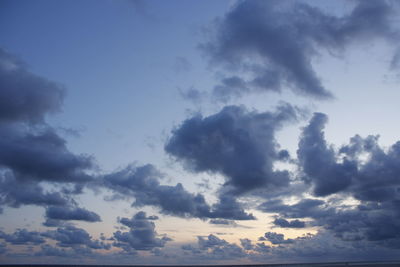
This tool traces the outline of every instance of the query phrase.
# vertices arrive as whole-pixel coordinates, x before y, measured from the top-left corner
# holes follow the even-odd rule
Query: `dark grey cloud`
[[[252,220],[256,219],[250,212],[250,214],[245,212],[245,211],[239,202],[236,201],[237,197],[233,196],[229,194],[221,194],[217,203],[212,206],[212,211],[209,217],[212,218],[225,218],[235,220]]]
[[[289,221],[283,218],[276,218],[273,222],[274,225],[277,226],[284,228],[303,228],[305,227],[305,223],[304,221],[296,220],[298,219]]]
[[[369,201],[387,201],[399,199],[399,192],[400,180],[398,179],[400,172],[398,165],[400,162],[400,142],[396,142],[385,151],[378,143],[378,136],[367,136],[365,139],[358,135],[353,136],[347,145],[344,145],[337,150],[333,149],[333,146],[328,145],[324,137],[324,128],[327,121],[327,115],[320,113],[315,113],[308,126],[304,128],[299,144],[299,148],[297,152],[300,166],[303,173],[303,179],[314,186],[314,194],[318,196],[323,196],[339,192],[344,192],[360,200]],[[363,161],[360,157],[363,154],[368,156],[367,160]]]
[[[261,210],[270,213],[278,213],[287,218],[303,218],[307,217],[314,218],[318,218],[331,215],[334,210],[333,207],[329,207],[323,200],[311,199],[301,199],[298,203],[291,205],[287,205],[282,202],[282,200],[272,200],[265,202],[258,207]]]
[[[221,227],[232,228],[245,228],[249,229],[254,227],[247,226],[240,224],[236,223],[234,220],[222,219],[211,219],[210,221],[209,219],[209,224],[215,225]],[[229,234],[227,233],[217,233],[215,234],[222,235]],[[251,219],[253,219],[252,217]]]
[[[193,87],[191,87],[185,90],[183,90],[179,89],[179,93],[182,98],[186,100],[190,101],[196,104],[201,102],[205,97],[206,96],[205,92],[199,90]]]
[[[249,93],[251,89],[249,87],[245,80],[244,80],[238,76],[232,76],[224,78],[220,81],[220,84],[214,87],[213,95],[214,95],[216,99],[222,102],[228,102],[228,100],[232,97],[240,97],[247,93]]]
[[[191,244],[185,245],[181,248],[186,252],[190,252],[191,255],[202,261],[215,260],[229,260],[246,257],[245,251],[239,246],[235,244],[230,243],[225,240],[218,237],[212,234],[206,236],[198,236],[197,245]]]
[[[0,243],[0,255],[6,253],[7,252],[7,248],[6,244],[2,243]]]
[[[202,194],[194,194],[189,192],[179,183],[174,186],[160,184],[160,180],[163,175],[152,165],[149,164],[141,166],[130,166],[120,171],[107,175],[103,179],[103,185],[117,193],[126,196],[130,196],[135,198],[133,206],[141,207],[147,205],[159,207],[162,213],[181,217],[214,218],[236,219],[239,220],[253,219],[254,217],[250,214],[245,213],[240,204],[236,202],[234,198],[225,197],[211,207],[206,201]]]
[[[187,58],[180,56],[179,56],[175,58],[174,66],[173,66],[176,72],[180,73],[181,72],[186,72],[190,71],[193,67],[192,65]]]
[[[222,109],[219,113],[206,117],[198,115],[184,121],[180,126],[173,130],[172,135],[165,146],[165,151],[183,163],[192,172],[211,172],[223,174],[227,180],[224,185],[226,193],[240,194],[262,187],[275,187],[286,186],[289,181],[289,174],[285,171],[273,171],[273,163],[280,160],[279,153],[279,146],[275,140],[274,134],[285,122],[296,120],[298,111],[287,103],[278,107],[276,111],[260,113],[254,111],[250,112],[240,106],[228,106]]]
[[[55,230],[48,231],[41,234],[44,236],[51,239],[57,241],[57,245],[61,247],[68,247],[80,249],[84,248],[93,249],[110,249],[111,245],[99,240],[93,238],[83,229],[72,226],[68,226],[64,227],[60,227]]]
[[[329,231],[322,230],[314,234],[308,233],[293,239],[288,239],[282,234],[272,232],[268,232],[259,240],[260,242],[254,243],[251,239],[247,238],[240,239],[241,248],[235,244],[230,243],[213,235],[198,237],[198,244],[185,244],[182,248],[186,256],[191,255],[195,259],[199,261],[218,260],[231,260],[236,258],[247,259],[256,262],[282,263],[321,262],[322,257],[325,262],[344,261],[389,260],[397,260],[398,250],[380,246],[374,243],[368,244],[361,240],[350,242],[338,239]],[[230,254],[231,258],[228,258],[229,252],[234,252],[238,255]],[[271,246],[267,245],[265,241],[272,244]]]
[[[0,166],[9,169],[14,173],[15,177],[21,180],[31,180],[57,182],[86,182],[92,179],[86,172],[85,174],[85,170],[91,169],[93,165],[91,157],[84,155],[76,155],[70,152],[66,146],[66,141],[59,136],[52,128],[46,127],[32,131],[26,131],[25,128],[19,125],[0,125]]]
[[[34,123],[43,122],[48,113],[59,111],[64,97],[64,88],[56,83],[47,80],[30,72],[24,63],[0,47],[0,122],[5,121],[24,121]]]
[[[101,219],[99,215],[94,212],[87,210],[83,208],[66,206],[51,206],[46,209],[46,216],[48,219],[65,221],[70,220],[77,220],[91,222],[97,222],[101,221]]]
[[[7,205],[16,208],[20,207],[22,205],[37,205],[41,206],[54,205],[66,205],[70,200],[64,195],[59,192],[46,192],[41,186],[36,183],[28,181],[22,182],[17,181],[11,172],[5,172],[0,175],[0,205]]]
[[[276,245],[285,244],[289,244],[293,243],[293,239],[285,239],[283,234],[281,234],[273,232],[268,232],[264,234],[265,238],[273,244]]]
[[[170,241],[172,240],[165,235],[160,238],[155,230],[154,217],[147,217],[145,212],[141,211],[134,215],[131,219],[125,218],[119,219],[119,222],[125,226],[129,227],[129,232],[124,232],[118,231],[114,233],[114,239],[116,240],[113,245],[121,248],[128,252],[135,250],[151,250],[155,248],[165,247],[164,246],[166,242]]]
[[[343,210],[342,204],[328,203],[332,207],[328,208],[321,203],[307,210],[299,210],[296,215],[289,212],[297,211],[295,205],[270,208],[267,202],[261,206],[266,210],[274,210],[286,217],[310,217],[315,219],[315,223],[333,232],[335,236],[347,241],[365,240],[389,247],[400,247],[400,237],[398,233],[400,229],[400,214],[398,208],[400,201],[400,142],[395,143],[387,149],[383,149],[378,143],[378,136],[370,136],[363,138],[358,135],[351,138],[349,143],[336,150],[325,141],[323,130],[327,119],[326,115],[318,113],[314,115],[308,126],[304,128],[302,136],[300,140],[298,154],[300,164],[304,174],[304,180],[314,185],[314,194],[321,196],[336,193],[341,193],[341,198],[350,197],[360,200],[360,204]]]
[[[68,257],[76,257],[76,255],[71,251],[64,248],[60,248],[56,247],[46,244],[45,244],[41,246],[41,250],[34,255],[38,256],[42,256],[59,257],[65,258]]]
[[[355,6],[351,11],[340,16],[333,15],[309,4],[300,2],[274,1],[263,1],[238,1],[226,15],[215,21],[210,32],[210,39],[199,46],[210,58],[212,64],[224,67],[227,72],[235,74],[221,80],[221,84],[214,88],[214,94],[217,98],[225,100],[233,96],[240,96],[250,92],[273,91],[279,92],[284,87],[289,87],[296,93],[317,98],[328,98],[333,95],[322,84],[312,64],[312,60],[322,51],[339,54],[351,44],[369,42],[374,39],[383,39],[394,45],[398,44],[398,33],[393,26],[392,20],[396,20],[396,14],[393,2],[376,0],[368,1],[356,1]]]
[[[14,245],[34,245],[41,244],[45,242],[45,240],[42,236],[41,233],[34,231],[29,231],[25,229],[17,229],[14,233],[10,234],[7,234],[1,231],[0,232],[0,239],[5,239],[3,240]]]
[[[73,224],[67,221],[63,220],[54,219],[46,218],[47,219],[43,222],[43,226],[50,227],[60,227],[73,226]]]
[[[349,144],[340,148],[337,155],[348,157],[357,162],[357,171],[353,177],[351,186],[349,190],[355,198],[365,201],[383,202],[392,201],[400,200],[400,181],[399,177],[400,173],[400,141],[398,141],[387,149],[382,148],[378,143],[379,137],[371,135],[365,138],[356,135],[350,139]],[[367,162],[362,162],[360,159],[360,154],[366,154],[369,156]]]
[[[357,163],[344,157],[343,162],[337,162],[336,154],[333,148],[327,145],[326,141],[325,141],[323,129],[327,121],[327,115],[320,113],[315,113],[310,122],[309,125],[304,128],[300,139],[297,154],[300,165],[305,175],[304,180],[313,184],[314,186],[314,194],[318,196],[324,196],[338,192],[343,190],[350,186],[353,177],[357,171]]]
[[[56,130],[46,123],[47,116],[60,110],[63,102],[65,89],[58,84],[30,72],[25,63],[20,60],[15,56],[0,48],[0,186],[0,205],[6,205],[17,208],[22,205],[57,206],[66,205],[73,200],[69,197],[73,193],[81,193],[84,184],[93,179],[86,171],[92,170],[94,166],[92,158],[87,155],[78,155],[71,152],[67,147],[66,140],[59,135]],[[63,183],[65,190],[59,189],[57,184],[53,184],[51,191],[45,191],[48,183]],[[66,192],[68,186],[75,187],[75,191]]]

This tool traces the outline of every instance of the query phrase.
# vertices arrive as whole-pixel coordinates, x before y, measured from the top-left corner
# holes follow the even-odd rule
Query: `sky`
[[[318,1],[284,0],[252,1],[114,0],[55,1],[1,0],[0,9],[0,264],[19,263],[98,264],[226,264],[399,260],[400,241],[400,142],[398,121],[400,92],[400,42],[399,2],[376,0]]]

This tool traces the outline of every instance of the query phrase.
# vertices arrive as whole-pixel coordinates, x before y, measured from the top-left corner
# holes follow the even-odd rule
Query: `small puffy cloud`
[[[341,163],[337,162],[336,155],[332,147],[328,146],[325,140],[323,131],[324,127],[327,122],[327,115],[320,113],[315,113],[310,122],[303,130],[299,143],[299,147],[297,153],[300,165],[304,173],[304,181],[314,184],[314,194],[318,196],[324,196],[338,192],[343,190],[350,186],[353,177],[357,171],[357,164],[353,161],[346,158]]]
[[[304,228],[305,226],[305,222],[296,219],[296,220],[289,221],[283,218],[276,218],[273,222],[274,225],[277,226],[284,228]]]
[[[131,218],[123,218],[119,219],[120,223],[128,227],[129,227],[129,232],[124,232],[118,231],[114,233],[114,240],[115,238],[114,246],[119,247],[123,249],[127,252],[138,250],[151,250],[155,248],[165,247],[164,246],[166,242],[171,241],[171,239],[166,236],[162,236],[161,238],[157,237],[158,235],[155,230],[155,224],[151,221],[156,218],[152,216],[147,217],[145,212],[140,211]]]
[[[246,257],[245,251],[239,246],[235,244],[230,243],[223,239],[221,239],[211,233],[210,235],[206,236],[198,236],[197,245],[188,244],[181,247],[184,251],[189,252],[194,256],[199,257],[199,260],[205,261],[210,260],[228,260]]]
[[[92,249],[110,249],[111,245],[98,240],[92,239],[92,237],[83,229],[72,226],[67,226],[65,227],[60,227],[55,230],[45,232],[41,235],[54,240],[57,241],[57,245],[61,247],[82,248],[82,247]]]

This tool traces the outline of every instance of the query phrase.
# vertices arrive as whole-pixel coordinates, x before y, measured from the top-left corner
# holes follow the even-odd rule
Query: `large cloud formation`
[[[211,63],[224,66],[232,75],[222,79],[220,84],[214,88],[214,95],[221,100],[226,100],[232,96],[240,96],[249,92],[272,91],[278,91],[287,86],[296,93],[317,98],[330,98],[333,94],[323,86],[312,64],[312,60],[318,55],[320,51],[332,53],[341,53],[348,45],[378,38],[383,39],[397,46],[398,41],[398,31],[392,27],[391,19],[395,18],[394,3],[387,1],[374,0],[368,1],[357,1],[350,13],[339,16],[332,15],[319,8],[302,2],[280,1],[238,1],[224,17],[218,19],[213,27],[212,38],[200,46],[209,55]]]
[[[132,206],[139,207],[147,205],[158,207],[162,213],[182,217],[192,217],[204,219],[209,218],[220,218],[241,220],[254,219],[253,215],[246,214],[235,200],[226,198],[222,199],[217,203],[211,207],[206,201],[202,194],[194,194],[189,192],[179,183],[174,186],[160,184],[160,179],[162,179],[162,174],[151,164],[140,166],[130,166],[120,171],[104,176],[102,185],[110,189],[117,194],[136,198]]]
[[[114,237],[116,241],[114,242],[114,246],[123,248],[125,251],[130,252],[133,250],[151,250],[157,248],[164,247],[165,243],[172,240],[166,236],[162,236],[161,238],[157,237],[158,235],[155,230],[155,225],[152,221],[158,218],[154,216],[147,217],[145,212],[141,211],[134,215],[131,219],[126,218],[122,218],[118,221],[122,224],[126,226],[130,229],[128,232],[124,232],[118,231],[114,233]]]
[[[71,202],[71,198],[67,196],[66,191],[46,191],[43,186],[44,183],[71,184],[83,184],[93,179],[87,172],[94,166],[91,157],[84,155],[77,155],[69,151],[66,145],[66,141],[58,134],[56,130],[46,123],[46,116],[60,110],[63,101],[65,89],[58,84],[41,77],[29,71],[23,62],[3,49],[0,49],[0,175],[0,205],[6,205],[17,208],[21,205],[60,206]]]
[[[274,112],[249,112],[245,108],[237,106],[226,106],[218,113],[207,117],[195,116],[186,120],[177,128],[173,132],[171,137],[165,146],[165,151],[183,163],[190,170],[194,172],[210,172],[219,173],[225,176],[226,180],[224,187],[232,194],[241,194],[262,187],[278,187],[288,185],[289,175],[287,171],[278,171],[273,169],[274,162],[287,159],[287,150],[281,150],[275,139],[275,132],[280,129],[285,122],[295,121],[298,115],[296,108],[286,104],[281,106]]]
[[[275,215],[272,227],[291,228],[319,227],[318,234],[286,239],[283,234],[269,231],[262,235],[256,243],[248,238],[242,238],[239,245],[227,241],[213,234],[197,237],[197,243],[181,246],[185,254],[215,260],[254,257],[264,261],[272,257],[298,259],[305,257],[316,259],[327,258],[333,254],[337,257],[358,257],[375,259],[380,255],[397,256],[400,243],[400,141],[385,149],[378,144],[378,136],[353,136],[347,144],[337,149],[325,140],[324,129],[328,116],[317,112],[302,130],[296,160],[278,145],[275,136],[285,123],[297,121],[301,112],[287,103],[270,112],[249,111],[240,106],[226,106],[218,113],[207,116],[193,116],[174,129],[165,146],[165,151],[183,164],[191,172],[208,172],[222,175],[226,181],[219,190],[216,203],[208,204],[203,194],[189,192],[179,183],[175,185],[162,184],[163,175],[152,165],[132,166],[94,179],[88,174],[93,167],[91,156],[74,154],[68,149],[66,141],[46,121],[47,116],[61,109],[65,91],[62,86],[30,72],[24,63],[4,50],[0,49],[0,207],[7,206],[17,208],[23,205],[36,205],[45,207],[45,225],[51,229],[43,232],[18,229],[13,233],[0,232],[0,254],[6,253],[9,246],[40,246],[41,250],[34,255],[65,257],[93,255],[91,250],[108,250],[113,246],[130,255],[138,255],[137,251],[147,251],[156,255],[171,240],[168,236],[157,234],[154,221],[159,218],[139,211],[131,218],[119,218],[117,222],[123,226],[109,238],[94,239],[86,230],[74,226],[70,221],[100,222],[100,215],[78,206],[73,198],[88,182],[111,190],[115,197],[135,198],[132,207],[155,206],[164,214],[186,218],[200,218],[214,224],[239,227],[233,220],[254,220],[254,216],[245,210],[241,197],[258,198],[262,195],[267,201],[258,206],[258,210]],[[311,62],[321,52],[339,53],[352,43],[381,38],[390,42],[398,39],[398,33],[392,26],[394,8],[389,1],[356,1],[353,10],[341,16],[335,16],[303,2],[255,1],[239,1],[217,24],[215,38],[202,46],[214,64],[226,66],[233,72],[221,80],[221,84],[214,88],[214,95],[223,100],[255,91],[280,91],[287,86],[296,93],[319,98],[328,98],[333,95],[321,82]],[[274,168],[277,162],[297,163],[296,178],[287,171]],[[397,54],[392,63],[393,67],[399,64]],[[266,191],[278,193],[265,196]],[[76,186],[70,191],[67,186]]]

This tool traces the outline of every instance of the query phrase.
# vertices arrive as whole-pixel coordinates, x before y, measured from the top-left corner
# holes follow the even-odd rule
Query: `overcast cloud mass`
[[[0,264],[18,263],[99,264],[216,264],[399,260],[400,250],[400,142],[398,116],[400,50],[399,3],[390,0],[336,1],[170,1],[83,1],[80,7],[75,2],[41,0],[33,2],[23,1],[3,1],[0,10],[0,142]]]

